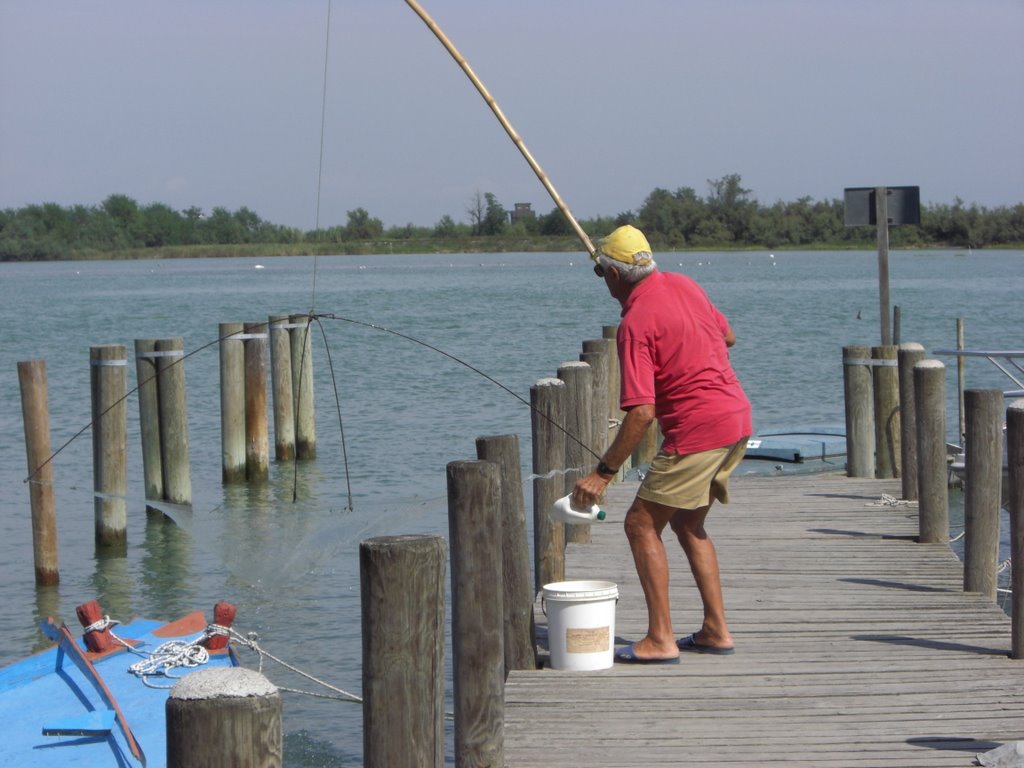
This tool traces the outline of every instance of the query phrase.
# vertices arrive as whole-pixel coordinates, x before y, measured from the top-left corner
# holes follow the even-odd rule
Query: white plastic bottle
[[[605,520],[605,512],[595,505],[582,509],[573,505],[570,494],[556,501],[549,512],[550,518],[555,522],[571,524],[585,524],[598,521]]]

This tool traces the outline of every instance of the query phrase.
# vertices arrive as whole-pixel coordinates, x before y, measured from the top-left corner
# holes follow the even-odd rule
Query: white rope
[[[871,507],[896,507],[900,506],[915,507],[919,504],[917,501],[906,500],[897,498],[888,494],[882,494],[878,502],[867,502],[864,506]]]
[[[227,629],[227,633],[231,640],[239,645],[246,647],[258,654],[259,658],[259,670],[262,674],[263,666],[263,657],[267,658],[313,682],[339,694],[339,696],[332,696],[278,686],[281,690],[313,696],[357,703],[362,703],[363,699],[359,696],[332,685],[308,673],[303,671],[275,656],[264,649],[258,643],[258,635],[250,632],[246,637],[231,629]]]
[[[141,679],[148,687],[165,688],[171,686],[160,686],[152,684],[147,678],[157,676],[174,680],[173,671],[180,668],[191,669],[209,662],[209,654],[206,648],[199,644],[201,637],[193,641],[169,641],[162,644],[152,651],[144,652],[133,649],[137,654],[145,656],[142,660],[130,666],[128,671]]]
[[[93,623],[83,628],[83,634],[87,634],[91,632],[100,632],[104,631],[112,626],[119,624],[120,622],[116,620],[113,620],[107,615]]]

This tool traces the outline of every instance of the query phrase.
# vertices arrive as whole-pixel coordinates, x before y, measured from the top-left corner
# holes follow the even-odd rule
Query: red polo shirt
[[[753,432],[750,404],[731,366],[725,340],[728,323],[695,281],[683,275],[655,271],[636,286],[625,303],[617,336],[621,373],[620,407],[624,410],[643,404],[654,404],[659,425],[664,436],[662,449],[670,453],[687,454],[730,445]]]

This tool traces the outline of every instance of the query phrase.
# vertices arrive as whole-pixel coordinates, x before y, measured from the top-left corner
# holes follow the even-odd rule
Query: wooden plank
[[[968,766],[981,753],[1023,736],[1024,700],[1020,663],[1010,659],[1010,619],[982,595],[962,592],[962,566],[947,544],[917,544],[918,522],[914,506],[886,503],[883,495],[900,496],[900,480],[871,480],[829,474],[782,477],[743,476],[733,479],[733,504],[714,508],[707,522],[720,556],[726,608],[738,653],[724,658],[686,653],[678,666],[622,666],[592,672],[514,671],[506,681],[505,756],[507,766],[784,765],[789,766]],[[623,482],[608,490],[608,522],[592,526],[592,543],[568,546],[565,578],[611,580],[620,587],[616,618],[617,645],[635,641],[646,632],[646,609],[620,522],[637,485]],[[684,556],[668,533],[673,619],[679,636],[700,627],[701,606]],[[545,617],[537,607],[538,637],[546,637]]]

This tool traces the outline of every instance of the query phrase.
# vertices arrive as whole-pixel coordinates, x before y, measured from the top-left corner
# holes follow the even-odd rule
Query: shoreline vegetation
[[[412,225],[388,227],[361,207],[346,212],[347,223],[311,231],[269,223],[246,207],[233,212],[218,206],[208,214],[194,206],[179,212],[162,203],[141,205],[127,195],[113,194],[100,204],[63,207],[53,202],[0,211],[0,262],[228,257],[249,256],[264,258],[306,255],[349,255],[548,252],[584,253],[584,248],[557,207],[545,214],[533,211],[531,205],[517,203],[510,212],[491,193],[476,192],[466,207],[467,220],[459,224],[447,214],[431,227]],[[692,188],[654,189],[637,210],[578,222],[593,240],[629,222],[643,230],[656,251],[828,250],[877,249],[875,226],[845,227],[843,200],[813,201],[808,197],[766,205],[757,202],[736,173],[708,183],[708,194],[701,198]],[[892,250],[944,248],[952,249],[1017,248],[1024,246],[1024,203],[990,208],[968,205],[958,198],[950,205],[922,205],[920,225],[890,227],[889,243]]]

